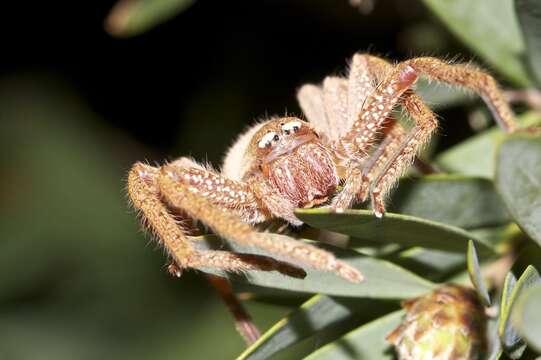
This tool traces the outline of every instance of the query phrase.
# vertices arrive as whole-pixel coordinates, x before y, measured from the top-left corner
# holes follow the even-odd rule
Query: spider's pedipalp
[[[283,219],[295,226],[299,226],[303,224],[294,214],[296,208],[293,203],[286,198],[282,196],[266,181],[262,177],[258,176],[259,177],[252,177],[249,181],[250,187],[257,197],[271,213],[275,217]]]

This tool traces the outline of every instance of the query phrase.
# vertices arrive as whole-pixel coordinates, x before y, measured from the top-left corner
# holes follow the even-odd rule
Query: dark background
[[[176,18],[142,35],[127,39],[117,39],[104,32],[103,22],[114,1],[60,2],[29,2],[14,4],[0,14],[1,51],[0,66],[0,297],[0,359],[199,358],[232,358],[244,348],[224,307],[201,276],[189,271],[178,281],[165,274],[165,256],[139,230],[135,215],[128,207],[124,189],[126,172],[136,160],[161,161],[186,154],[218,165],[222,155],[238,133],[253,120],[268,114],[299,113],[294,91],[305,82],[320,82],[326,74],[344,72],[349,56],[358,51],[367,51],[397,60],[422,54],[471,58],[418,1],[379,0],[373,13],[364,16],[343,0],[253,1],[219,1],[201,0]],[[454,109],[441,113],[444,133],[439,146],[443,148],[459,140],[468,129],[466,120],[452,121],[464,112]],[[248,301],[248,306],[263,331],[288,312],[289,308]],[[303,345],[314,346],[316,339]]]

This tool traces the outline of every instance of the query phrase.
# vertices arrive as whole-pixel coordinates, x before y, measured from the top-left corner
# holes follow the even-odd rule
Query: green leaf
[[[372,211],[364,210],[347,210],[342,213],[333,213],[327,208],[297,210],[296,214],[302,221],[312,226],[352,236],[361,240],[365,239],[391,243],[396,243],[408,246],[418,246],[456,252],[463,252],[469,239],[476,240],[483,251],[489,251],[490,245],[464,230],[451,226],[415,217],[387,212],[384,217],[380,219],[375,217]],[[349,246],[354,248],[356,239],[352,239]]]
[[[195,0],[119,0],[109,14],[106,20],[106,29],[112,35],[119,37],[131,37],[142,33],[176,16],[193,4]]]
[[[315,334],[321,338],[322,332],[338,325],[344,332],[350,329],[354,323],[359,323],[364,317],[368,321],[381,315],[396,305],[391,307],[389,303],[367,299],[337,298],[317,294],[306,302],[298,309],[277,323],[270,329],[255,343],[243,352],[238,358],[248,360],[267,359],[276,353],[302,340]]]
[[[459,227],[468,229],[488,227],[509,223],[511,219],[493,185],[491,181],[481,178],[454,175],[438,174],[415,179],[402,179],[396,192],[392,194],[392,204],[388,211],[410,215]]]
[[[541,312],[539,311],[541,308],[541,285],[538,285],[527,290],[520,298],[513,313],[512,322],[525,340],[537,351],[541,351]]]
[[[492,179],[495,173],[495,163],[497,147],[500,142],[505,138],[506,134],[502,132],[499,128],[495,127],[470,138],[451,148],[439,154],[436,160],[437,165],[450,172],[454,172],[475,177],[482,177]],[[521,126],[526,127],[541,124],[541,117],[532,111],[520,117],[520,122]]]
[[[455,272],[464,268],[465,258],[462,253],[442,251],[418,247],[413,247],[400,252],[385,256],[384,259],[409,270],[419,275],[428,280],[435,281],[442,281],[451,273]]]
[[[490,298],[482,276],[476,250],[473,241],[470,240],[468,243],[467,262],[468,271],[470,279],[476,290],[479,296],[483,302],[486,307],[491,305]]]
[[[499,318],[492,318],[488,320],[487,327],[487,333],[488,349],[486,357],[486,360],[498,360],[501,356],[503,352],[500,340],[498,334],[498,326]]]
[[[508,311],[511,295],[514,287],[515,287],[517,280],[513,272],[509,272],[506,276],[502,289],[501,299],[500,304],[500,316],[507,313]],[[499,328],[499,334],[503,334],[504,330],[505,330],[503,325],[500,321]]]
[[[526,57],[530,69],[535,78],[538,85],[541,85],[541,2],[537,0],[515,0],[515,6],[518,18],[526,44]]]
[[[343,337],[317,350],[305,359],[310,360],[320,360],[329,359],[336,360],[365,359],[369,360],[374,359],[394,359],[394,353],[391,349],[391,346],[386,342],[385,338],[392,330],[398,326],[404,314],[404,310],[399,310],[360,327],[350,332]]]
[[[498,157],[498,163],[496,175],[496,185],[510,212],[522,229],[541,246],[541,138],[522,134],[511,136],[501,145]]]
[[[520,274],[530,265],[534,266],[537,269],[541,269],[541,248],[535,242],[531,241],[523,241],[529,239],[523,232],[522,243],[519,250],[516,246],[515,248],[516,258],[512,266],[512,271],[516,274]],[[521,241],[519,238],[517,241]]]
[[[536,269],[532,266],[528,266],[513,287],[514,275],[508,275],[504,284],[500,313],[500,322],[498,332],[504,349],[511,358],[515,359],[520,357],[525,348],[517,331],[512,324],[511,320],[513,316],[515,306],[517,301],[527,289],[541,283],[541,278]]]
[[[438,0],[424,0],[425,4],[435,13],[451,32],[505,76],[519,85],[530,85],[529,76],[521,60],[525,48],[513,7],[513,0],[448,0],[444,1]]]
[[[449,282],[449,276],[453,276],[463,272],[464,276],[463,283],[467,285],[469,274],[462,270],[466,268],[466,257],[463,253],[438,250],[421,247],[412,247],[407,249],[377,256],[409,270],[428,280],[438,282]],[[507,241],[510,231],[508,226],[477,229],[470,231],[478,238],[490,241],[495,249],[499,246],[500,241]],[[498,242],[493,240],[498,238]]]
[[[255,285],[300,292],[329,294],[328,295],[387,299],[403,299],[421,295],[431,290],[435,285],[387,261],[366,257],[352,250],[346,250],[325,245],[326,250],[331,251],[340,258],[361,271],[365,278],[362,283],[356,284],[346,281],[332,273],[319,271],[307,266],[303,267],[307,274],[303,280],[284,275],[274,271],[252,271],[241,275],[228,273],[212,268],[199,268],[204,272],[226,277],[233,281],[245,282]],[[229,249],[238,253],[247,253],[272,257],[287,262],[292,260],[251,247],[240,245],[233,242],[227,242]],[[195,246],[200,250],[217,249],[223,249],[224,243],[214,236],[193,238]],[[269,233],[268,236],[278,240],[287,236]]]
[[[423,99],[428,104],[430,104],[432,109],[438,110],[461,105],[472,101],[472,95],[458,88],[436,83],[423,78],[418,80],[415,86],[415,90]]]

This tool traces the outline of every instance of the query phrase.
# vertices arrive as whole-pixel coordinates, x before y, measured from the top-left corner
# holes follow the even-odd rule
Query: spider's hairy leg
[[[250,245],[272,253],[294,259],[322,271],[332,271],[352,282],[358,282],[362,280],[362,275],[354,268],[339,260],[332,254],[316,247],[293,239],[272,237],[267,234],[257,232],[232,211],[225,206],[214,203],[201,191],[197,187],[188,185],[181,180],[187,175],[194,179],[192,175],[186,173],[186,169],[171,165],[162,166],[158,181],[160,191],[171,205],[185,212],[191,217],[199,220],[212,229],[217,235],[241,244]],[[206,183],[206,180],[195,177],[196,181]],[[231,190],[224,192],[230,194]]]
[[[299,89],[297,96],[300,106],[307,118],[321,134],[325,134],[329,139],[334,140],[338,139],[342,133],[348,129],[348,81],[344,78],[333,76],[329,76],[325,78],[321,87],[310,84],[306,84]]]
[[[235,321],[235,326],[240,335],[242,336],[248,346],[249,346],[256,342],[260,336],[260,332],[250,316],[234,292],[230,283],[227,279],[213,275],[206,275],[207,279],[210,283],[220,295],[231,313]]]
[[[128,193],[134,207],[142,213],[143,221],[158,238],[173,259],[176,266],[169,267],[175,275],[179,276],[182,270],[187,268],[210,267],[235,272],[243,272],[251,270],[276,270],[299,276],[299,269],[287,265],[270,258],[239,254],[223,251],[199,251],[194,248],[187,237],[185,231],[162,201],[162,196],[158,182],[160,175],[160,169],[141,163],[136,163],[129,172],[128,181]]]
[[[389,116],[394,107],[401,97],[417,79],[417,73],[412,67],[406,64],[399,64],[391,70],[371,93],[367,97],[357,118],[347,133],[346,133],[335,142],[335,151],[338,158],[346,158],[352,161],[361,161],[365,159],[377,138],[378,132]],[[373,66],[370,62],[368,66]]]
[[[507,132],[513,132],[518,128],[512,111],[501,90],[496,80],[489,74],[471,65],[465,64],[449,64],[439,59],[431,57],[421,57],[408,60],[403,63],[409,65],[420,75],[445,83],[464,87],[473,91],[480,95],[490,110],[501,129]]]
[[[415,121],[416,125],[407,135],[400,124],[396,123],[391,127],[383,141],[367,161],[363,165],[363,170],[352,170],[346,181],[345,191],[338,195],[332,205],[336,209],[347,207],[355,200],[355,195],[364,200],[368,193],[368,184],[372,183],[370,190],[372,205],[376,216],[381,217],[385,211],[383,199],[388,191],[399,177],[412,162],[419,148],[429,140],[431,134],[437,126],[437,121],[433,113],[409,87],[417,80],[417,72],[412,66],[402,63],[395,67],[383,59],[369,55],[357,55],[365,61],[372,76],[380,82],[375,91],[369,95],[359,117],[360,119],[354,124],[365,128],[355,140],[367,148],[372,142],[377,130],[385,127],[389,115],[396,103],[401,102],[404,108]],[[350,156],[351,160],[357,159],[356,155]],[[350,132],[354,135],[355,127]],[[387,117],[381,120],[382,115]],[[362,150],[362,147],[355,150]]]
[[[342,131],[347,128],[348,116],[348,83],[346,79],[333,76],[329,76],[324,79],[323,84],[323,94],[325,107],[330,126],[330,139],[336,139],[340,136]]]
[[[325,77],[322,86],[317,86],[310,84],[302,86],[297,93],[297,97],[301,108],[309,121],[320,133],[324,134],[334,141],[347,132],[355,121],[361,109],[365,99],[374,87],[374,80],[369,71],[367,61],[363,55],[355,54],[351,62],[348,79],[334,76]]]
[[[350,67],[348,83],[348,111],[351,127],[349,132],[334,143],[336,157],[347,160],[345,182],[343,189],[333,200],[331,208],[338,211],[350,207],[358,199],[364,199],[369,188],[370,181],[375,175],[376,169],[380,168],[404,136],[404,131],[401,126],[393,126],[394,121],[389,115],[394,105],[399,99],[408,84],[403,84],[399,91],[395,91],[390,78],[397,73],[393,66],[385,60],[368,54],[354,54]],[[391,129],[375,151],[368,158],[369,150],[378,137],[378,130],[383,129]],[[377,81],[381,81],[375,92],[374,85]],[[408,71],[411,69],[407,68],[401,71]],[[408,81],[415,81],[414,77]]]
[[[389,118],[389,125],[386,125],[385,132],[385,137],[361,168],[356,165],[349,167],[343,189],[334,198],[331,205],[332,209],[339,211],[351,207],[356,200],[363,201],[367,198],[371,184],[375,177],[406,138],[406,131],[399,122]]]
[[[385,211],[384,202],[385,196],[399,178],[413,162],[417,153],[422,146],[429,141],[432,134],[438,126],[437,120],[434,114],[414,92],[408,91],[401,102],[407,112],[414,120],[416,124],[405,136],[399,136],[392,140],[390,146],[392,152],[389,152],[389,159],[383,159],[378,163],[382,164],[384,160],[387,160],[385,164],[372,184],[370,190],[372,205],[374,211],[377,217],[382,217]]]
[[[320,134],[325,134],[330,137],[331,131],[331,125],[327,116],[325,106],[323,92],[321,87],[311,84],[305,84],[297,91],[297,99],[301,108],[307,119]]]
[[[362,274],[356,269],[346,263],[339,260],[332,254],[328,252],[298,241],[290,240],[280,244],[276,243],[272,246],[276,247],[274,251],[281,254],[292,257],[309,264],[315,268],[326,271],[331,271],[352,282],[360,282],[363,278]],[[294,224],[302,224],[296,217],[294,213],[295,206],[287,201],[272,188],[264,178],[260,177],[255,177],[250,180],[250,185],[264,205],[274,216],[283,218]]]
[[[342,132],[344,133],[348,131],[358,118],[360,113],[362,110],[365,100],[374,89],[377,78],[374,73],[374,66],[370,61],[370,56],[363,54],[355,54],[351,60],[348,78],[348,127]]]
[[[177,222],[160,199],[160,193],[156,181],[159,169],[142,163],[136,163],[131,169],[128,176],[128,194],[134,207],[141,212],[143,223],[148,226],[153,233],[155,233],[160,240],[175,259],[178,265],[182,268],[189,267],[188,263],[190,258],[195,255],[195,250],[188,241],[182,228]]]
[[[393,157],[398,151],[400,145],[406,141],[407,135],[406,129],[397,121],[393,119],[389,126],[386,130],[386,134],[384,139],[365,164],[362,169],[361,178],[364,186],[361,185],[360,189],[357,195],[360,200],[363,201],[368,197],[369,191],[369,186],[374,180],[374,179],[383,168]]]

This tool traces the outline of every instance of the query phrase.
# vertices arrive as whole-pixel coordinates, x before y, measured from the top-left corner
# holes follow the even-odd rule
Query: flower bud
[[[469,360],[478,359],[486,352],[487,341],[486,336],[486,325],[487,321],[484,309],[475,291],[472,289],[461,286],[447,284],[422,297],[404,301],[402,305],[406,311],[406,315],[401,324],[387,336],[386,340],[394,345],[400,360],[459,359]]]

